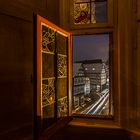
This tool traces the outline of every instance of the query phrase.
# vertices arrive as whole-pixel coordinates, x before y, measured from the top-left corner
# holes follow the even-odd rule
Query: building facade
[[[100,92],[106,88],[107,75],[106,74],[106,66],[104,62],[103,63],[101,59],[97,59],[95,60],[86,60],[82,62],[82,65],[84,69],[85,76],[90,78],[90,85],[91,91],[96,92],[96,91]]]
[[[85,95],[86,97],[89,93],[90,95],[90,80],[89,78],[85,76],[84,71],[83,67],[82,69],[82,64],[81,64],[77,63],[79,64],[74,64],[74,68],[76,68],[72,70],[74,71],[73,74],[73,108],[75,109],[79,107],[81,107],[85,105]]]

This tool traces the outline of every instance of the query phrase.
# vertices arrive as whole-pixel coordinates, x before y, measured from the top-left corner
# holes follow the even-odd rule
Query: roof
[[[103,59],[94,59],[92,60],[88,60],[78,61],[74,62],[77,63],[88,64],[99,63],[103,63],[102,60]]]

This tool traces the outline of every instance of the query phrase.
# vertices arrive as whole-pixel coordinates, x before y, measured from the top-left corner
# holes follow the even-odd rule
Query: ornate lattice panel
[[[47,52],[54,53],[55,49],[55,31],[52,29],[43,25],[42,26],[42,50]]]
[[[49,78],[42,81],[42,116],[44,120],[45,121],[46,121],[45,118],[47,119],[48,118],[54,118],[55,116],[55,78]]]
[[[67,75],[67,56],[58,54],[57,64],[58,70],[58,77],[68,76]]]
[[[55,99],[56,94],[55,89],[55,55],[56,45],[55,34],[55,30],[45,25],[42,25],[42,89],[41,87],[42,91],[41,97],[42,101],[41,100],[42,108],[42,124],[44,128],[46,128],[53,124],[55,120],[55,116],[56,112],[55,108],[56,97]]]
[[[57,89],[57,94],[58,92],[57,96],[57,100],[58,98],[57,103],[58,105],[57,110],[58,118],[63,117],[68,115],[68,109],[66,105],[67,105],[67,91],[68,93],[67,84],[67,77],[61,77],[57,79],[57,84],[58,82]]]
[[[55,88],[54,83],[55,79],[50,79],[52,78],[45,80],[42,82],[45,84],[42,84],[42,107],[43,107],[53,104],[55,101]]]
[[[68,92],[67,87],[67,47],[66,47],[68,42],[68,38],[62,35],[57,33],[56,36],[57,44],[56,48],[57,46],[57,54],[58,52],[57,57],[57,106],[58,104],[57,109],[57,118],[59,118],[64,117],[68,115],[68,109],[67,94],[67,90]]]
[[[60,117],[64,117],[68,115],[68,98],[66,95],[65,97],[58,99],[58,119]]]

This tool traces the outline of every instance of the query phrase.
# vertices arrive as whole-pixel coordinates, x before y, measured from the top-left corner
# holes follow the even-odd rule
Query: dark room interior
[[[0,92],[0,140],[86,140],[101,140],[105,139],[112,140],[140,140],[140,58],[140,0],[49,0],[1,0],[0,3]],[[93,43],[95,49],[91,50],[96,57],[91,57],[92,53],[86,50],[90,45],[90,39],[86,42],[83,37],[79,42],[74,44],[74,37],[86,35],[90,36],[107,35],[107,45],[106,49],[97,50],[95,43],[97,40],[100,47],[104,45],[102,41],[106,38],[105,37],[100,40],[96,39]],[[73,47],[79,47],[83,45],[86,47],[83,51],[88,57],[82,57],[82,48],[76,52],[74,57]],[[106,53],[105,59],[102,59],[103,51]],[[51,42],[50,47],[47,43],[48,39]],[[92,111],[96,113],[90,113],[93,107],[97,107]],[[48,37],[43,39],[43,35]],[[96,77],[98,72],[99,79]],[[107,93],[102,92],[107,90]],[[54,45],[52,42],[54,38]]]

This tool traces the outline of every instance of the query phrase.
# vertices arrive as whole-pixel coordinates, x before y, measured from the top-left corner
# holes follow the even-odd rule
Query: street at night
[[[80,114],[89,114],[104,115],[108,115],[109,111],[109,91],[110,90],[106,89],[100,93],[94,93],[92,94],[91,92],[92,97],[90,98],[92,99],[91,102],[88,103],[82,108],[79,107],[75,112],[75,113]]]

